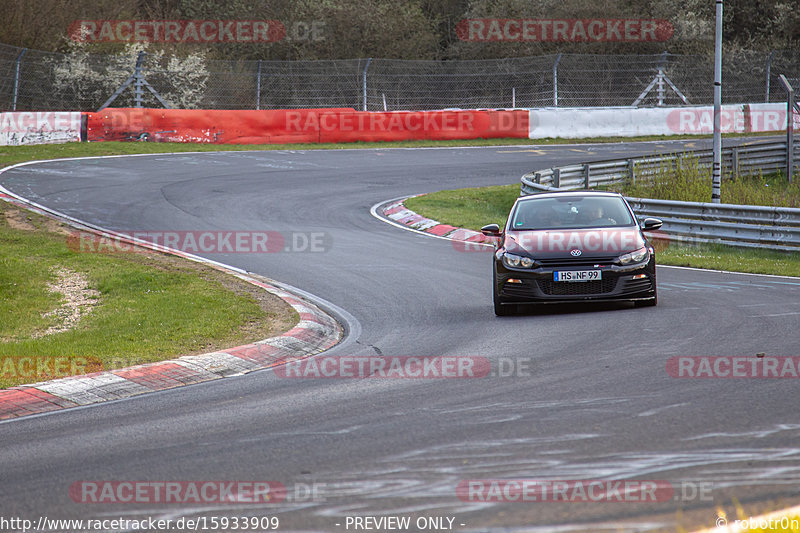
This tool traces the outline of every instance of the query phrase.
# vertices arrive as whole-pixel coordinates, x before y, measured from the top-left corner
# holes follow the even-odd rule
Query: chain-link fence
[[[310,61],[205,61],[191,64],[183,74],[165,59],[144,61],[143,76],[173,107],[228,109],[261,109],[339,107],[373,110],[416,110],[458,108],[511,108],[611,106],[707,105],[713,103],[713,57],[663,54],[653,55],[608,55],[566,54],[487,60],[422,61],[373,59]],[[0,45],[0,110],[96,110],[133,71],[136,56],[126,57],[50,53]],[[782,101],[786,96],[778,81],[778,74],[800,79],[800,50],[788,51],[727,53],[723,63],[723,102],[728,104],[754,102]],[[133,91],[127,90],[112,104],[118,107],[133,105]],[[144,106],[160,107],[153,96],[145,92]]]

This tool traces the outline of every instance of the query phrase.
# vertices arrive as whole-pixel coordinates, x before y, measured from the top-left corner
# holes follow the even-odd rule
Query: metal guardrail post
[[[636,180],[635,171],[635,164],[633,159],[628,159],[628,165],[629,177],[632,185],[635,185]]]
[[[584,165],[584,188],[589,190],[590,186],[590,163],[589,165],[588,163]]]
[[[557,188],[560,187],[560,179],[561,169],[557,167],[552,169],[553,171],[553,186]]]
[[[738,147],[731,147],[731,167],[732,165],[731,172],[733,177],[738,179],[739,175],[739,152]]]
[[[14,81],[13,96],[12,111],[16,111],[17,105],[18,96],[20,79],[20,73],[21,61],[27,50],[27,48],[23,48],[16,58],[15,63],[15,76]]]

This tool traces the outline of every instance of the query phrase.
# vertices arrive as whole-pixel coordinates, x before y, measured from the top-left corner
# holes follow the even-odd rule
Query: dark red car
[[[514,313],[520,304],[535,304],[589,301],[630,300],[639,305],[657,305],[657,296],[655,255],[643,232],[659,229],[663,222],[649,217],[640,225],[626,200],[618,193],[588,191],[543,193],[517,198],[503,232],[496,223],[482,227],[483,234],[500,238],[493,260],[493,300],[495,313],[500,316]]]

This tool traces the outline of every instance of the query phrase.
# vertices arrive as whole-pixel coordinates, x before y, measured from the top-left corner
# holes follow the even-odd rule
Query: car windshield
[[[635,223],[629,211],[622,198],[613,196],[582,196],[570,195],[562,197],[531,198],[519,201],[514,213],[511,226],[511,230],[529,230],[630,226]]]

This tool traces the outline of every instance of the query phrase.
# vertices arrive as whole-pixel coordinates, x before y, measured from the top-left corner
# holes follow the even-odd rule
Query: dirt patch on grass
[[[31,335],[33,339],[68,331],[75,327],[83,317],[89,314],[98,301],[100,293],[93,289],[89,288],[89,284],[83,274],[64,268],[54,269],[56,279],[47,285],[47,290],[52,293],[58,293],[62,295],[64,300],[61,306],[44,314],[44,318],[56,317],[56,323],[43,332],[36,332]]]
[[[34,231],[37,229],[35,225],[31,223],[31,217],[27,216],[23,211],[15,209],[4,210],[4,216],[8,225],[13,229],[24,231]]]
[[[163,353],[161,359],[211,352],[279,335],[295,327],[299,318],[296,312],[284,301],[261,288],[229,274],[199,263],[141,248],[134,247],[129,251],[109,251],[117,260],[143,266],[160,271],[184,273],[194,275],[256,303],[264,313],[259,318],[241,321],[226,335],[221,338],[207,338],[188,349],[182,347],[179,351]],[[84,322],[88,323],[87,317],[92,311],[92,306],[98,306],[102,301],[101,296],[91,290],[87,281],[92,279],[91,273],[79,274],[85,269],[72,265],[68,254],[61,264],[54,266],[51,291],[65,295],[62,304],[46,316],[55,318],[53,326],[44,331],[45,325],[36,331],[36,338],[76,329]],[[84,237],[90,241],[95,238],[92,234],[86,234],[50,217],[25,210],[11,203],[0,201],[0,231],[16,232],[49,236],[68,248],[71,239]],[[121,353],[130,364],[159,360],[158,356],[143,356],[139,362]],[[13,342],[20,339],[0,339],[0,343]]]
[[[7,223],[10,228],[22,231],[34,231],[42,229],[48,232],[64,235],[68,235],[71,233],[66,225],[54,219],[36,214],[36,215],[17,207],[8,206],[12,208],[3,210],[3,215]]]

